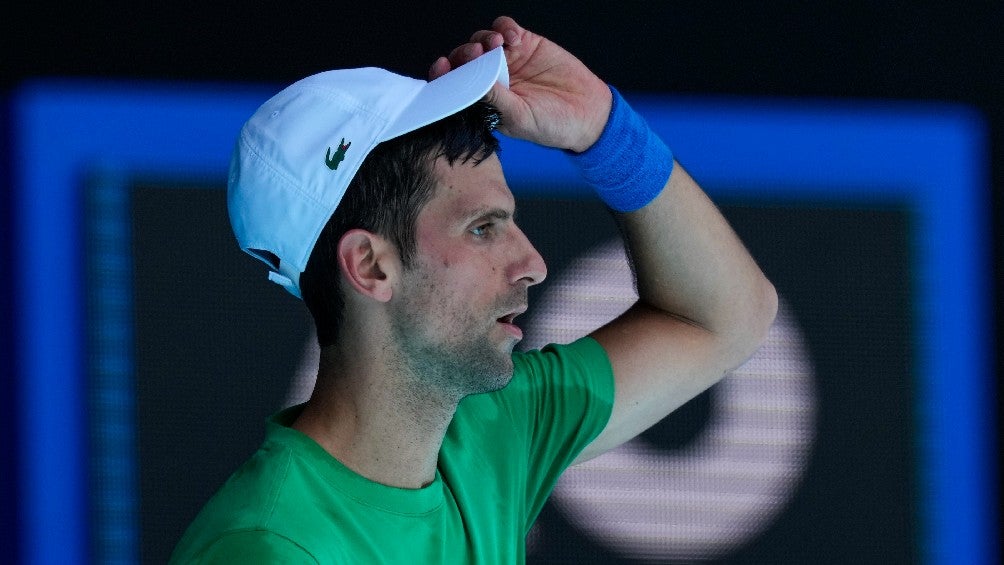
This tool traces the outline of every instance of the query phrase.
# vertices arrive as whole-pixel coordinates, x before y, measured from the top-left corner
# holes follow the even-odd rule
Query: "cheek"
[[[486,302],[491,302],[489,278],[484,271],[466,262],[452,261],[442,261],[443,268],[437,274],[434,281],[430,281],[425,291],[427,302],[431,307],[438,310],[446,317],[459,318],[480,317],[480,313]]]
[[[429,263],[434,264],[438,271],[437,278],[449,285],[463,284],[471,279],[484,279],[486,272],[494,272],[498,269],[492,266],[490,257],[469,250],[445,249],[432,250],[429,256]]]

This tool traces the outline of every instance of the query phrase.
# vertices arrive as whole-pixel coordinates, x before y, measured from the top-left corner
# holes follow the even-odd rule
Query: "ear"
[[[393,295],[390,277],[396,270],[397,250],[389,241],[378,235],[362,229],[354,229],[346,232],[339,241],[337,254],[340,270],[347,282],[359,293],[381,302],[388,302]]]

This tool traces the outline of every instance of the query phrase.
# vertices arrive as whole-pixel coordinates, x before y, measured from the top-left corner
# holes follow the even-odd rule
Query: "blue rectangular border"
[[[811,102],[796,100],[717,100],[627,95],[695,176],[706,186],[725,187],[711,195],[844,201],[892,198],[909,204],[917,213],[918,306],[921,431],[922,551],[926,564],[989,563],[996,557],[996,456],[989,263],[988,170],[985,126],[972,110],[950,105]],[[15,320],[20,443],[21,547],[26,563],[80,563],[88,561],[87,487],[83,280],[80,242],[84,178],[95,171],[144,172],[223,177],[238,127],[274,89],[229,85],[188,86],[62,82],[36,82],[21,87],[13,100]],[[503,160],[511,184],[574,185],[579,176],[556,152],[504,139]]]

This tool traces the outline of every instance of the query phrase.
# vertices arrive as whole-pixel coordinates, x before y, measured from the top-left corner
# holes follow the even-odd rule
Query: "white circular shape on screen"
[[[645,560],[699,560],[720,557],[745,544],[769,526],[794,493],[806,468],[814,437],[815,403],[812,371],[799,332],[784,302],[763,347],[747,362],[718,384],[711,397],[711,416],[696,438],[683,449],[671,451],[658,449],[637,438],[601,456],[566,470],[550,499],[569,522],[596,543],[620,555]],[[569,342],[595,329],[623,312],[638,298],[623,246],[619,241],[596,247],[572,263],[547,289],[527,326],[527,347]]]

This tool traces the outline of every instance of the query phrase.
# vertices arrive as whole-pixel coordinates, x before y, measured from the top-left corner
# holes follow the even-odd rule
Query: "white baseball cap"
[[[269,278],[300,299],[299,280],[318,237],[341,200],[364,159],[376,145],[456,113],[483,98],[497,81],[508,87],[508,68],[501,46],[430,82],[398,75],[378,67],[327,71],[299,80],[265,102],[242,127],[231,159],[228,183],[228,207],[231,224],[241,249],[269,265]]]

